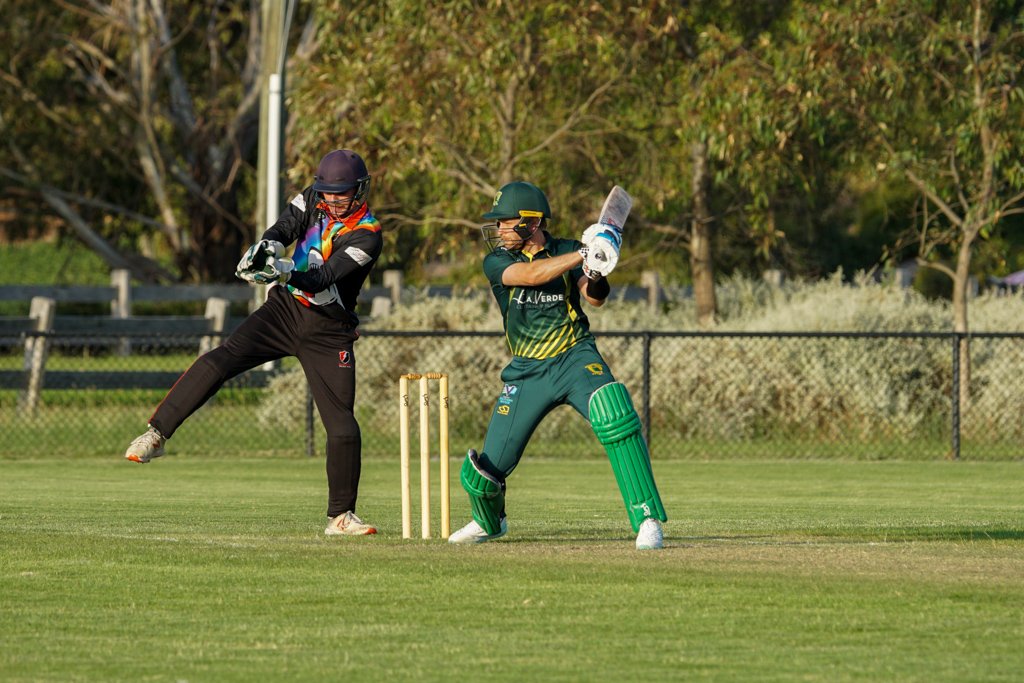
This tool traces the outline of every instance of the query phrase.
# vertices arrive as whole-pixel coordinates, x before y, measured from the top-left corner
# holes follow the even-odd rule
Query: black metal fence
[[[632,332],[598,334],[598,345],[616,377],[630,389],[655,458],[692,458],[1014,459],[1024,457],[1024,334],[884,333],[762,333]],[[0,456],[21,457],[68,453],[120,455],[128,442],[145,428],[145,422],[172,382],[193,360],[200,341],[198,335],[112,337],[29,333],[0,350]],[[447,372],[451,379],[451,453],[480,446],[501,383],[498,375],[508,360],[500,333],[366,331],[356,347],[358,386],[356,408],[367,458],[398,456],[398,376],[410,372]],[[170,454],[312,454],[322,450],[323,435],[300,370],[291,358],[273,367],[256,369],[231,382],[178,431],[168,448]],[[596,457],[604,455],[586,423],[568,406],[551,412],[533,437],[525,457]],[[37,401],[26,401],[29,378],[24,343],[46,338],[50,344]],[[969,349],[961,362],[960,345]]]

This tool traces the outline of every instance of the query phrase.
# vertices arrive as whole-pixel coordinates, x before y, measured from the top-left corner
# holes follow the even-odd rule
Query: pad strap
[[[638,531],[643,519],[654,518],[666,522],[667,516],[653,477],[647,446],[641,434],[641,423],[625,387],[616,381],[600,388],[590,396],[589,413],[592,428],[608,455],[634,531]]]
[[[473,518],[490,536],[500,531],[500,518],[504,508],[504,483],[497,477],[483,469],[480,464],[478,455],[475,450],[470,449],[461,469],[460,480],[464,488],[469,495]]]

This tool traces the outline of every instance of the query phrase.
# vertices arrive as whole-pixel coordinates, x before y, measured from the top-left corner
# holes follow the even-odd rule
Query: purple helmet
[[[313,190],[321,194],[343,194],[355,188],[355,193],[342,215],[346,215],[363,204],[369,192],[371,177],[363,160],[358,154],[350,150],[343,149],[333,151],[324,156],[318,166],[314,180]],[[330,206],[335,202],[328,202]]]

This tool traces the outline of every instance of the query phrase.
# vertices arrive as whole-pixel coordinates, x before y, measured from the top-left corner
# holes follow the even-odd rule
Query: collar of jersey
[[[359,222],[365,217],[368,212],[368,203],[364,202],[361,207],[351,214],[345,217],[339,218],[335,217],[328,212],[326,208],[326,204],[322,203],[318,204],[317,208],[323,210],[330,226],[341,223],[350,230],[354,229]]]

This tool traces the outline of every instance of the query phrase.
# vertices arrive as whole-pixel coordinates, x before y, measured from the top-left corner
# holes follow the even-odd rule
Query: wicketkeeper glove
[[[256,284],[271,284],[277,282],[287,282],[294,267],[294,263],[289,259],[284,257],[285,248],[282,243],[271,240],[262,240],[249,248],[236,267],[236,277],[248,282]]]
[[[254,272],[262,270],[264,267],[268,258],[275,257],[284,256],[285,252],[285,248],[283,244],[277,241],[271,240],[260,240],[249,248],[238,263],[236,267],[236,274],[249,271]]]

